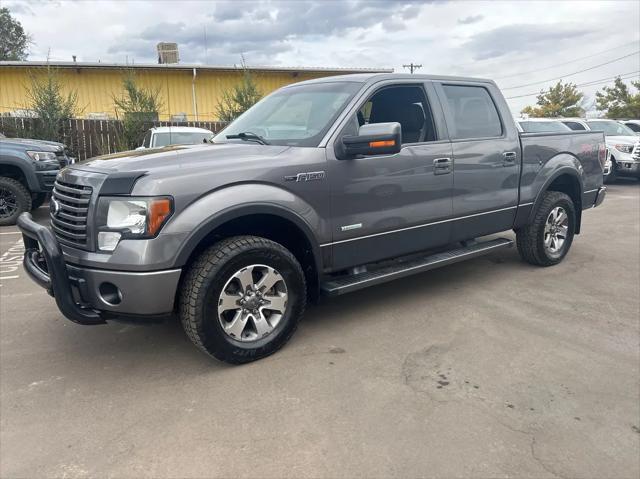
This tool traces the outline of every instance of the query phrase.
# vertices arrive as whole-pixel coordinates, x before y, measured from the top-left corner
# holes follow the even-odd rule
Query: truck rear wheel
[[[0,226],[14,225],[20,213],[31,211],[31,195],[27,189],[18,181],[12,178],[4,177],[0,177]]]
[[[250,362],[272,354],[284,345],[293,334],[304,311],[306,303],[306,288],[304,274],[297,260],[286,248],[275,242],[255,236],[239,236],[226,239],[205,250],[193,263],[185,276],[180,301],[180,316],[185,331],[194,344],[206,353],[222,361],[235,364]]]
[[[574,204],[570,197],[564,193],[555,191],[546,191],[544,195],[542,201],[537,210],[533,222],[516,232],[518,250],[523,260],[531,264],[543,266],[549,266],[559,264],[569,251],[574,236],[576,220]]]

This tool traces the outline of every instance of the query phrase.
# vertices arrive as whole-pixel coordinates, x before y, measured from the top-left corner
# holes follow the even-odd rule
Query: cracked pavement
[[[584,214],[583,230],[562,265],[540,269],[521,263],[514,249],[347,295],[311,308],[292,341],[275,356],[236,368],[212,361],[190,344],[176,321],[154,326],[115,324],[82,328],[63,319],[51,299],[4,256],[8,279],[0,281],[0,476],[4,478],[57,477],[309,477],[638,478],[640,470],[640,183],[625,182],[611,186],[605,204]],[[0,255],[19,249],[19,235],[1,234]],[[0,228],[0,233],[13,233],[14,228]],[[37,215],[45,222],[46,208]]]

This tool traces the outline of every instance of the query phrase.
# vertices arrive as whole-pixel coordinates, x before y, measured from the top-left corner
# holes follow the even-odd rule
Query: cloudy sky
[[[515,113],[535,100],[535,93],[562,78],[577,83],[592,103],[596,91],[619,73],[630,80],[640,78],[639,2],[635,0],[530,2],[524,1],[331,1],[282,0],[242,1],[95,0],[91,1],[0,0],[0,5],[8,7],[33,37],[30,60],[45,60],[49,51],[51,60],[70,61],[73,54],[80,61],[155,63],[155,44],[160,41],[178,42],[182,63],[238,64],[242,53],[249,65],[344,67],[390,67],[403,72],[403,65],[412,62],[423,65],[419,73],[483,76],[496,79]]]

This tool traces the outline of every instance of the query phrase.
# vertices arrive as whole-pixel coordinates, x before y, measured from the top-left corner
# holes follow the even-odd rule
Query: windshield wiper
[[[251,132],[247,131],[248,132],[243,132],[236,134],[226,135],[226,139],[240,139],[246,141],[254,141],[259,143],[263,145],[268,145],[270,144],[266,139],[261,136]]]

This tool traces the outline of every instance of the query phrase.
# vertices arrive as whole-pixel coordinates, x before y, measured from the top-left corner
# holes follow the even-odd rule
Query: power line
[[[416,70],[422,68],[422,64],[415,64],[412,62],[413,63],[403,65],[403,68],[408,69],[410,69],[410,73],[413,74],[415,69]]]
[[[606,78],[607,79],[596,80],[574,85],[577,87],[586,86],[590,86],[598,84],[610,82],[612,80],[614,80],[619,77],[622,79],[629,79],[640,73],[640,69],[638,71],[626,73],[612,77]],[[540,95],[541,93],[539,90],[538,92],[520,95],[509,97],[504,98],[506,99],[513,99]]]
[[[637,40],[632,42],[612,48],[605,50],[589,55],[571,60],[561,63],[545,67],[538,69],[527,71],[522,72],[500,77],[495,77],[492,79],[497,80],[515,77],[520,76],[525,74],[534,73],[551,69],[568,64],[577,62],[586,59],[590,58],[612,51],[625,47],[632,44],[638,44],[639,40]]]
[[[639,50],[632,53],[591,67],[578,71],[566,74],[556,77],[540,81],[514,86],[502,88],[502,90],[507,90],[520,88],[548,82],[565,78],[565,77],[574,75],[588,71],[616,62],[629,57],[639,54],[640,50]]]

